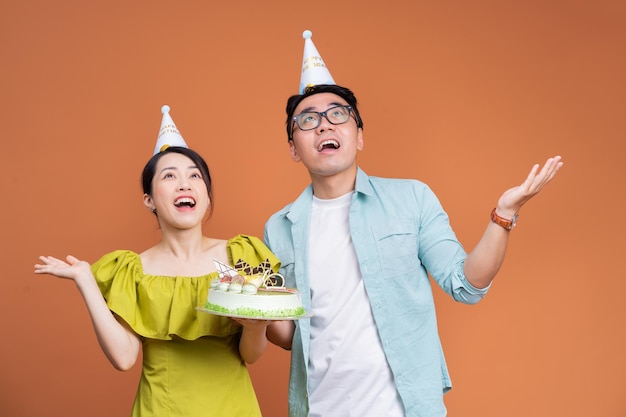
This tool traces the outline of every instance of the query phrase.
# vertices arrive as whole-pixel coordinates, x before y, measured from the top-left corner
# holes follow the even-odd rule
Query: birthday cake
[[[283,276],[268,269],[255,271],[249,274],[226,265],[215,260],[219,275],[211,283],[205,308],[206,311],[223,315],[246,318],[275,319],[291,319],[305,316],[305,311],[303,307],[300,292],[294,288],[285,288],[285,281]]]

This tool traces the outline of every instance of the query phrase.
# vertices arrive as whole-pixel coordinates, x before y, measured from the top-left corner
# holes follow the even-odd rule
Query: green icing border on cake
[[[217,312],[241,316],[256,317],[298,317],[304,315],[305,311],[304,307],[300,307],[295,309],[287,309],[268,311],[263,311],[258,309],[248,308],[238,308],[234,310],[224,308],[224,307],[207,302],[205,305],[205,309]]]

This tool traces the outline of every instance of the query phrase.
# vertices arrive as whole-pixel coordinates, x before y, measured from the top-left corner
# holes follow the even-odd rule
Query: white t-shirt
[[[387,416],[404,416],[403,407],[394,383],[392,374],[383,351],[359,268],[349,229],[349,211],[353,192],[329,201],[313,198],[309,247],[309,269],[312,309],[310,355],[308,364],[310,417]]]

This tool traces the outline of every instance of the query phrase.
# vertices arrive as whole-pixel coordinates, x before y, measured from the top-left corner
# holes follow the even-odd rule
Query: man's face
[[[311,130],[301,130],[293,120],[293,140],[289,142],[292,159],[297,162],[302,162],[307,168],[312,176],[327,177],[356,169],[356,160],[357,152],[363,149],[362,129],[357,127],[356,121],[352,113],[347,122],[340,124],[332,124],[326,117],[322,116],[319,126]],[[305,112],[324,112],[336,106],[348,106],[347,102],[338,95],[331,93],[319,93],[305,98],[299,103],[294,112],[295,117]],[[331,110],[327,115],[334,121]]]

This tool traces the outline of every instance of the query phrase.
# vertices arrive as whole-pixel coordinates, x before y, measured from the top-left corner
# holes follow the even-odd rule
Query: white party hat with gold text
[[[161,109],[163,115],[161,124],[154,151],[155,155],[170,146],[176,146],[188,148],[188,146],[181,135],[169,113],[171,108],[167,105],[163,105]]]
[[[299,91],[299,94],[303,94],[306,87],[314,85],[325,84],[335,84],[335,83],[321,56],[317,50],[311,38],[313,33],[309,30],[305,30],[302,35],[304,39],[304,48],[302,68]]]

